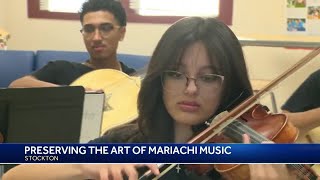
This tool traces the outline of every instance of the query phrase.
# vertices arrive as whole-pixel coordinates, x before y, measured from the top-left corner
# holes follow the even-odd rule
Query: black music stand
[[[26,88],[4,89],[0,89],[0,130],[4,136],[4,143],[75,143],[79,142],[84,98],[84,88],[79,86],[75,87],[68,87],[40,88]]]
[[[71,87],[35,88],[0,89],[0,130],[4,138],[4,143],[79,143],[80,138],[84,96],[84,88],[79,86]],[[14,166],[12,165],[5,165],[5,171]]]

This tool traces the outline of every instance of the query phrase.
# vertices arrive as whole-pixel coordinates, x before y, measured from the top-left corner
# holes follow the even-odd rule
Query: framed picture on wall
[[[286,2],[286,32],[289,34],[294,34],[315,35],[320,35],[320,0],[285,0]]]

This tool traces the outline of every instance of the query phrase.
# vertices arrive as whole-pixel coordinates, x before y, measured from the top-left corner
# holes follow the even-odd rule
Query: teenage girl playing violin
[[[154,51],[145,77],[142,83],[138,99],[139,116],[137,122],[120,126],[109,131],[103,136],[91,142],[97,143],[117,142],[140,143],[152,143],[165,142],[185,143],[206,127],[205,121],[223,111],[232,109],[253,94],[249,80],[246,66],[241,46],[238,40],[231,30],[224,24],[212,18],[191,17],[180,20],[171,26],[162,37]],[[130,179],[138,179],[136,168],[144,165],[116,164],[71,164],[41,165],[31,164],[29,165],[20,165],[10,170],[4,175],[3,180],[22,179],[121,179],[124,174]],[[250,165],[250,175],[252,180],[271,179],[290,179],[285,165],[260,165]],[[220,175],[213,170],[205,175],[197,175],[181,165],[179,171],[174,168],[164,175],[161,179],[221,179]],[[156,165],[147,164],[154,174],[159,174],[159,170]],[[244,142],[249,142],[249,138],[245,134]]]

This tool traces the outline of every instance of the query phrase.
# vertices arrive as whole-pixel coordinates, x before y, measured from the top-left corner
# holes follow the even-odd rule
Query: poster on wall
[[[290,34],[294,34],[315,35],[320,35],[320,0],[286,0],[287,6],[286,5],[287,10],[286,23],[287,33]]]

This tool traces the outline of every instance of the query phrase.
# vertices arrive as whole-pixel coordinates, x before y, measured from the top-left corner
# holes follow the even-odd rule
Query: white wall
[[[45,19],[29,19],[27,13],[27,1],[15,0],[7,1],[7,21],[8,29],[11,34],[11,38],[8,44],[8,49],[23,50],[53,49],[54,50],[84,50],[79,30],[81,25],[76,21],[49,20]]]
[[[6,4],[5,0],[0,0],[0,28],[6,29],[6,14],[7,16],[6,9]]]
[[[250,34],[265,34],[278,35],[286,33],[286,0],[270,0],[266,3],[262,3],[262,1],[254,0],[234,0],[234,7],[233,26],[231,27],[237,35]],[[252,79],[258,79],[273,80],[311,51],[308,50],[279,48],[259,47],[243,47],[246,58],[249,74]],[[277,101],[278,109],[305,78],[312,72],[320,67],[319,56],[313,60],[303,68],[280,84],[274,91]],[[261,101],[269,106],[270,106],[270,97],[268,96]]]
[[[5,16],[6,26],[11,34],[11,38],[8,43],[9,49],[26,50],[50,49],[53,50],[85,50],[82,40],[81,34],[79,33],[80,25],[79,21],[32,19],[27,18],[27,5],[26,1],[16,0],[0,0],[0,27],[3,19],[3,13],[1,10],[5,9]],[[285,8],[286,0],[268,0],[268,4],[258,0],[234,0],[234,5],[233,24],[231,27],[237,35],[248,34],[273,34],[277,35],[285,33]],[[290,50],[282,48],[250,47],[245,47],[244,50],[247,62],[250,77],[254,79],[264,79],[271,80],[275,78],[296,62],[309,51],[303,50]],[[147,24],[129,23],[127,27],[127,34],[125,40],[120,43],[119,52],[125,53],[150,55],[163,32],[169,27],[169,25],[159,24]],[[320,67],[320,62],[318,58],[297,75],[276,90],[278,105],[281,105],[292,92],[309,73]]]

